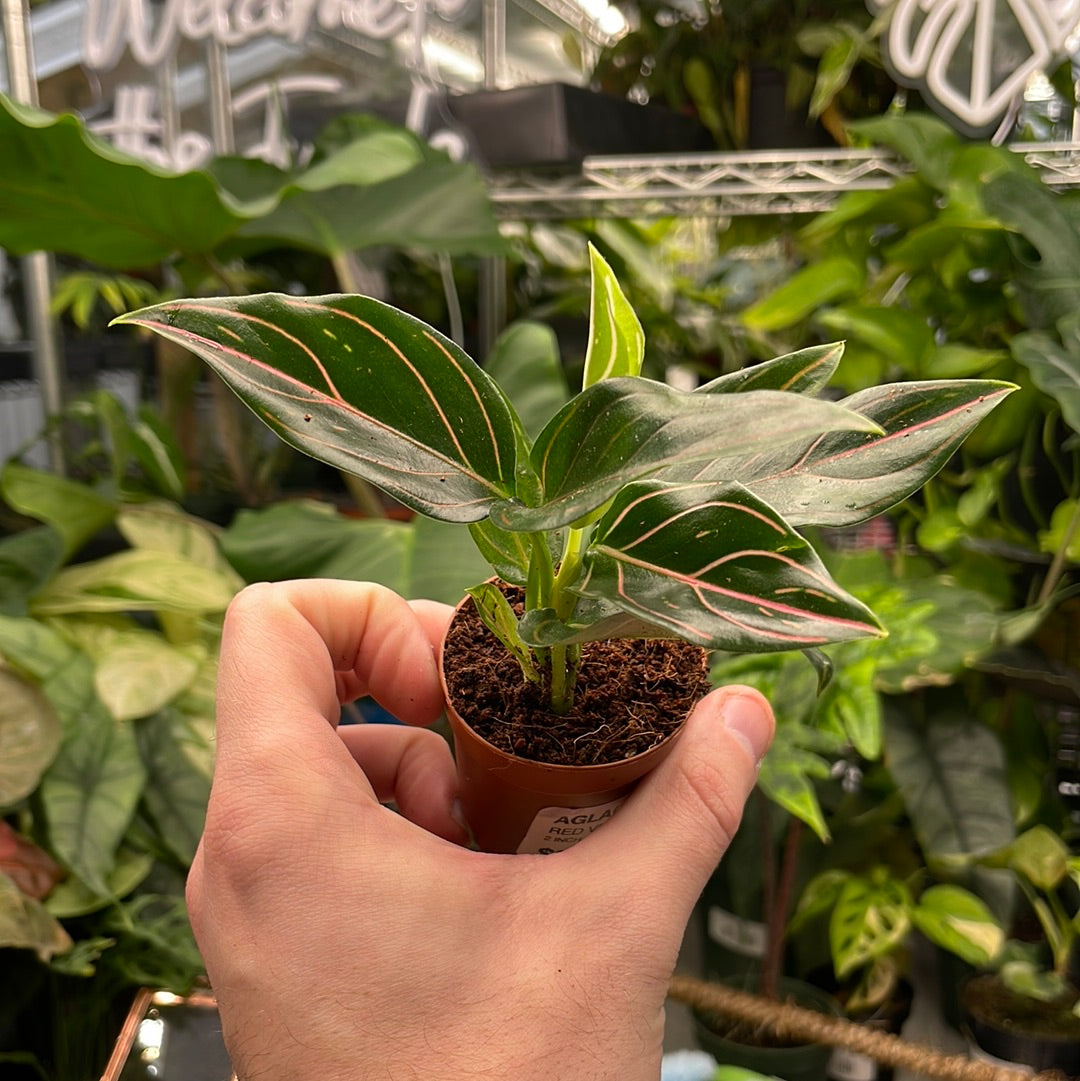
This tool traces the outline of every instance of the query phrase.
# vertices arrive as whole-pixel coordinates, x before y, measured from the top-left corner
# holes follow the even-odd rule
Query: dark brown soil
[[[1057,1002],[1046,1002],[1013,992],[991,974],[973,978],[965,985],[962,997],[964,1007],[974,1018],[1004,1031],[1009,1031],[1037,1037],[1080,1042],[1080,1018],[1071,1011],[1077,992],[1071,991]]]
[[[584,644],[573,709],[563,716],[549,711],[547,673],[539,686],[524,679],[517,662],[485,627],[470,600],[454,619],[443,650],[448,691],[455,708],[476,732],[499,749],[519,757],[556,764],[589,765],[619,761],[650,749],[678,729],[695,702],[709,690],[706,652],[699,647],[672,640],[614,640]],[[520,613],[522,591],[508,587],[507,594]]]

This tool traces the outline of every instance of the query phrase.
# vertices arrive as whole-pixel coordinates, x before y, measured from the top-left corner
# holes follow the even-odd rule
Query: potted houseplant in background
[[[582,389],[530,440],[500,388],[452,342],[400,311],[364,296],[295,298],[278,295],[170,302],[124,316],[119,322],[151,329],[204,358],[282,438],[340,468],[351,469],[421,514],[465,523],[498,577],[471,589],[469,610],[504,647],[501,665],[510,681],[504,701],[530,701],[542,720],[536,741],[560,743],[564,761],[538,767],[561,778],[545,793],[543,781],[513,779],[505,788],[529,791],[530,805],[491,820],[482,789],[494,772],[475,767],[465,723],[454,722],[465,810],[481,848],[503,851],[558,849],[585,834],[562,834],[562,826],[587,830],[611,814],[633,779],[622,777],[607,791],[595,778],[629,741],[631,760],[651,768],[682,719],[679,715],[645,736],[628,719],[582,717],[597,656],[608,642],[650,656],[660,640],[674,640],[676,653],[717,647],[737,651],[806,648],[881,632],[869,609],[836,585],[795,525],[817,520],[835,524],[862,519],[907,496],[939,468],[974,425],[1013,389],[1008,384],[977,381],[881,386],[836,404],[816,397],[839,361],[839,347],[823,347],[779,358],[685,392],[639,376],[644,347],[639,325],[604,261],[593,252],[591,330]],[[479,747],[519,773],[538,753],[524,727],[512,729],[508,746],[489,725]],[[449,671],[446,678],[451,710],[465,711],[473,694]],[[590,760],[572,753],[606,725],[612,730]],[[675,683],[706,684],[700,652]],[[443,661],[458,653],[457,629],[450,629]],[[562,777],[579,776],[583,791],[573,797]],[[581,816],[553,813],[577,806]]]
[[[1080,989],[1076,968],[1076,947],[1080,937],[1080,856],[1073,854],[1058,833],[1041,823],[1025,831],[1001,849],[976,861],[983,867],[1008,869],[1022,892],[1026,913],[1037,921],[1042,940],[1034,943],[1011,940],[991,959],[993,967],[970,978],[960,993],[965,1026],[976,1046],[993,1058],[1022,1063],[1040,1070],[1058,1070],[1072,1077],[1080,1073]]]
[[[130,488],[93,487],[9,461],[0,473],[0,660],[0,967],[0,1072],[6,1077],[77,1081],[100,1075],[135,986],[150,985],[186,994],[201,976],[203,964],[187,923],[183,882],[202,829],[213,755],[213,696],[220,617],[241,581],[220,555],[211,530],[145,489],[134,499]]]
[[[1022,387],[934,481],[893,515],[896,540],[887,559],[894,572],[915,581],[936,574],[966,595],[979,594],[995,626],[985,645],[962,652],[953,670],[921,682],[915,673],[886,687],[883,774],[902,804],[923,882],[950,882],[957,875],[985,901],[1003,929],[1026,916],[1023,938],[1046,939],[1031,903],[1012,908],[1022,878],[984,865],[1014,851],[1016,832],[1047,825],[1064,845],[1075,844],[1075,830],[1054,787],[1080,685],[1070,613],[1075,607],[1080,461],[1075,433],[1080,427],[1080,387],[1074,332],[1080,246],[1076,193],[1052,191],[1013,149],[964,142],[933,118],[912,116],[877,120],[860,126],[860,135],[885,144],[910,162],[914,171],[884,192],[854,194],[800,228],[792,243],[799,266],[782,285],[743,312],[743,325],[770,351],[786,340],[844,335],[849,345],[835,381],[850,392],[884,378],[997,377]],[[958,978],[942,981],[941,1002],[946,1020],[961,1025]],[[1066,876],[1056,886],[1067,917],[1076,911]]]
[[[590,75],[593,85],[610,93],[663,102],[675,110],[696,116],[711,134],[718,150],[732,150],[814,146],[848,142],[844,124],[852,116],[878,115],[887,109],[896,87],[883,70],[876,43],[887,16],[872,17],[863,0],[830,3],[802,0],[794,4],[763,0],[725,6],[710,0],[688,5],[658,0],[628,0],[620,5],[631,29],[601,52]]]

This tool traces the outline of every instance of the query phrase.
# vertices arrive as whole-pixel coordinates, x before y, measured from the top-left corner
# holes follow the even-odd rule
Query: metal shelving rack
[[[490,193],[500,216],[506,220],[528,221],[591,217],[649,217],[673,215],[724,217],[769,214],[814,213],[832,208],[842,193],[884,189],[909,172],[907,164],[880,150],[849,149],[793,150],[640,157],[587,157],[578,171],[557,173],[499,172],[488,177]],[[1055,187],[1080,186],[1080,143],[1025,143],[1014,148]]]

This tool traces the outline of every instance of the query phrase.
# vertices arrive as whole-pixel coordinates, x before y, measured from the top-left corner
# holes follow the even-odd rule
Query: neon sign
[[[171,70],[183,42],[199,43],[224,49],[241,47],[259,39],[274,38],[293,46],[300,45],[314,28],[328,32],[347,30],[373,40],[390,40],[411,27],[415,31],[418,25],[413,0],[169,0],[152,5],[146,0],[88,0],[82,32],[82,58],[86,68],[97,73],[114,69],[126,54],[153,76],[145,83],[124,83],[116,88],[111,118],[91,122],[91,128],[124,150],[160,166],[183,171],[203,165],[216,152],[211,137],[199,131],[174,132],[169,139],[157,80],[161,71]],[[228,103],[233,120],[261,109],[262,135],[255,144],[242,148],[243,154],[283,165],[289,160],[288,134],[281,123],[281,103],[291,95],[316,92],[330,95],[344,89],[342,80],[330,74],[292,75],[248,85]],[[448,21],[461,17],[473,0],[419,0]]]
[[[886,65],[900,83],[918,88],[929,103],[966,134],[976,137],[988,135],[1002,122],[1035,73],[1052,69],[1068,55],[1068,44],[1080,18],[1080,0],[869,0],[870,7],[892,12],[882,43]]]

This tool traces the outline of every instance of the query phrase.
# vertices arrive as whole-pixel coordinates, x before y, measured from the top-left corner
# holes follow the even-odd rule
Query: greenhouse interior
[[[515,1078],[519,1081],[1016,1081],[1080,1076],[1080,0],[0,0],[0,1077],[7,1081],[303,1081]]]

